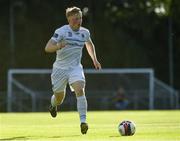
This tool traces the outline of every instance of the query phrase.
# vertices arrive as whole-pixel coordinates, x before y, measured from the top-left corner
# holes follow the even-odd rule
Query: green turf
[[[98,111],[96,112],[88,112],[88,122],[90,128],[87,135],[81,135],[80,130],[79,124],[79,120],[77,112],[62,112],[58,113],[58,116],[54,119],[50,117],[49,113],[15,113],[5,114],[7,113],[0,114],[0,140],[11,140],[38,141],[36,140],[45,141],[47,140],[52,141],[82,141],[80,140],[88,141],[92,140],[101,141],[180,141],[180,111],[110,111],[106,111],[102,112]],[[136,125],[136,132],[134,136],[125,137],[119,135],[117,128],[120,121],[124,120],[125,119],[134,121]]]

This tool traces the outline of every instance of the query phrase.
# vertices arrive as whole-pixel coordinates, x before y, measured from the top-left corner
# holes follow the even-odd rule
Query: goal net
[[[154,77],[154,73],[152,69],[103,69],[99,71],[92,69],[85,69],[86,85],[86,94],[88,102],[88,110],[117,110],[116,101],[117,91],[120,87],[123,88],[125,94],[125,98],[128,102],[126,109],[161,109],[174,108],[177,106],[176,99],[178,95],[174,90],[170,88],[162,82],[158,81]],[[50,75],[52,70],[48,69],[12,69],[8,71],[8,83],[7,106],[7,112],[14,112],[21,111],[19,112],[40,111],[47,111],[52,93]],[[66,97],[61,107],[61,110],[76,110],[76,99],[74,94],[70,90],[67,86]]]

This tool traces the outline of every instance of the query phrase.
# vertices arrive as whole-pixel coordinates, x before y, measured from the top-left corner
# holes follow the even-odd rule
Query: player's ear
[[[70,17],[67,17],[68,24],[70,21]]]

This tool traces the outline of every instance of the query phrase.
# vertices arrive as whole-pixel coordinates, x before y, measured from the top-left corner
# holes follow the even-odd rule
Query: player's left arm
[[[88,53],[90,56],[96,69],[101,69],[101,65],[97,59],[96,54],[95,47],[90,37],[89,39],[86,43],[85,41],[86,48],[88,52]]]

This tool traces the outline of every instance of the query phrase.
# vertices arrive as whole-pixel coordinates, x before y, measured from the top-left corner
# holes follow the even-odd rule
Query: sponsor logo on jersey
[[[72,32],[68,32],[68,37],[72,37]]]

